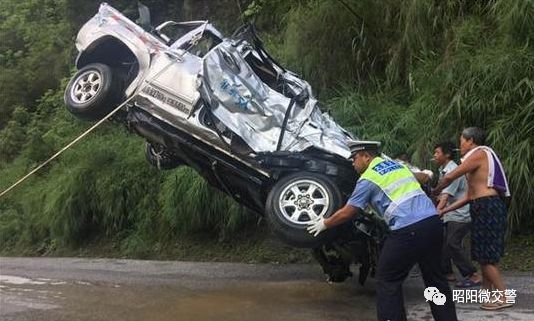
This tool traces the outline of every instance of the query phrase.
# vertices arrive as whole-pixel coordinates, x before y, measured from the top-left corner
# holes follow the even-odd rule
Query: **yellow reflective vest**
[[[358,180],[367,180],[377,185],[386,195],[391,201],[391,202],[384,212],[384,219],[388,224],[395,210],[399,205],[407,200],[416,196],[425,194],[412,172],[405,166],[390,160],[386,160],[380,157],[375,157]]]

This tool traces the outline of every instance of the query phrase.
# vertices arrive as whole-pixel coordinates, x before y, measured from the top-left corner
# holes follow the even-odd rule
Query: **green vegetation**
[[[528,236],[517,236],[510,239],[508,243],[505,251],[505,255],[501,263],[500,263],[503,269],[525,271],[534,271],[534,257],[531,255],[534,251],[534,239],[532,236]]]
[[[378,139],[384,143],[386,152],[393,154],[407,149],[419,166],[432,167],[430,160],[434,143],[446,139],[457,142],[459,132],[465,125],[487,128],[490,144],[502,158],[509,177],[512,195],[509,220],[514,232],[510,254],[516,256],[522,248],[532,248],[533,241],[515,236],[534,229],[534,185],[533,180],[534,146],[534,49],[531,39],[534,35],[534,2],[530,0],[505,1],[361,0],[309,0],[289,1],[277,0],[201,1],[151,1],[143,2],[152,9],[154,21],[209,18],[228,33],[244,19],[253,19],[272,55],[311,82],[324,105],[342,124],[363,139]],[[161,173],[147,165],[143,155],[143,140],[112,124],[106,124],[0,200],[0,249],[4,253],[50,254],[97,253],[86,248],[108,248],[111,255],[133,257],[175,256],[195,258],[191,253],[200,251],[194,243],[210,244],[212,249],[238,253],[252,252],[266,260],[271,260],[270,245],[264,245],[265,227],[261,218],[240,207],[221,193],[213,191],[192,169],[185,168]],[[90,126],[76,120],[63,107],[62,93],[75,57],[74,38],[77,30],[98,8],[98,2],[69,0],[21,1],[0,0],[0,150],[0,190],[5,189]],[[125,0],[108,2],[135,19],[137,3]],[[512,262],[507,267],[525,269]]]

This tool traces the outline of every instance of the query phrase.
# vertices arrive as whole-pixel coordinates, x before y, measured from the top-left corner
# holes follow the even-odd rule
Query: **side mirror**
[[[151,25],[150,12],[149,8],[141,3],[142,2],[138,1],[138,7],[139,15],[138,24],[144,29],[148,31],[151,31],[152,27]]]

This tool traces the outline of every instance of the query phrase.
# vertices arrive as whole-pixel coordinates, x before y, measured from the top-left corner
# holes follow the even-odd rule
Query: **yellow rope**
[[[133,98],[132,96],[113,110],[91,127],[75,139],[52,156],[47,160],[37,167],[31,171],[8,188],[0,193],[0,198],[25,180],[40,169],[49,163],[57,157],[66,150],[72,146],[92,131],[110,117],[114,114]]]

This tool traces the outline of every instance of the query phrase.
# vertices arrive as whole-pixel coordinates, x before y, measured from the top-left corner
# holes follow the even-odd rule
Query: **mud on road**
[[[216,321],[252,320],[256,321],[279,320],[375,320],[375,283],[372,279],[363,287],[354,279],[341,284],[329,284],[325,282],[320,267],[316,265],[289,265],[210,263],[62,258],[0,258],[0,320],[32,320],[36,321],[47,320],[149,320],[160,321],[175,320]],[[477,304],[457,304],[459,320],[534,320],[534,273],[512,274],[508,272],[506,276],[507,286],[517,290],[517,304],[513,308],[498,312],[480,311]],[[424,286],[418,274],[412,274],[405,284],[406,306],[410,320],[432,320],[429,309],[423,297]]]

